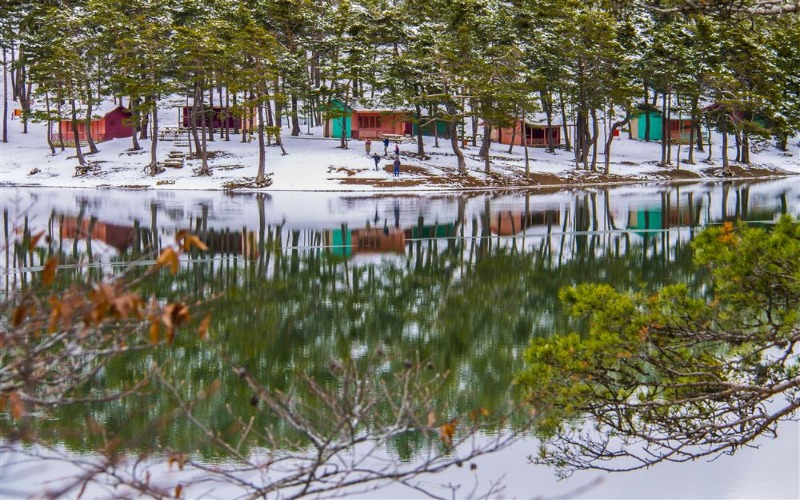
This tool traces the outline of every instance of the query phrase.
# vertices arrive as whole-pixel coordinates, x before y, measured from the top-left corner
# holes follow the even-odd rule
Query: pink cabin
[[[91,120],[90,125],[91,137],[96,143],[118,138],[127,138],[132,136],[134,132],[134,128],[131,122],[131,113],[126,110],[123,106],[119,105],[107,112],[100,118]],[[72,128],[72,120],[62,120],[51,132],[51,140],[58,140],[60,135],[64,142],[72,142],[74,138]],[[78,133],[79,141],[83,142],[87,142],[87,129],[84,120],[78,120]]]
[[[515,145],[524,145],[523,139],[527,136],[527,145],[531,146],[546,147],[548,143],[548,126],[545,124],[537,124],[525,123],[525,134],[522,133],[522,121],[517,121],[514,127],[495,129],[492,132],[492,140],[501,144],[511,144],[512,140]],[[552,132],[552,140],[555,147],[562,145],[562,131],[560,125],[553,125],[549,127]]]
[[[353,109],[352,113],[351,130],[351,135],[353,139],[381,139],[383,134],[404,135],[412,135],[412,124],[408,113],[404,111]]]

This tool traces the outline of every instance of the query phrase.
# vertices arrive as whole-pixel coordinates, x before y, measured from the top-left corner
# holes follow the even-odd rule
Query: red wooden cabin
[[[492,130],[492,141],[502,144],[511,144],[513,138],[513,143],[520,146],[525,145],[524,138],[527,137],[527,146],[547,147],[548,141],[548,126],[545,124],[539,124],[525,123],[525,134],[523,135],[523,125],[521,121],[517,121],[513,127],[494,129]],[[553,124],[549,128],[552,132],[552,137],[553,145],[557,147],[562,145],[562,126]]]
[[[89,129],[91,133],[92,139],[96,142],[101,142],[117,138],[126,138],[131,137],[134,133],[134,128],[131,122],[132,115],[123,106],[119,105],[106,113],[100,118],[91,120]],[[63,120],[58,124],[56,129],[51,131],[51,140],[57,141],[60,135],[64,142],[72,142],[74,139],[71,120]],[[78,120],[78,133],[79,141],[83,142],[87,142],[87,129],[84,120]]]
[[[408,135],[412,135],[412,123],[409,115],[406,111],[353,109],[352,113],[351,130],[351,135],[353,139],[381,139],[383,134]]]
[[[205,121],[205,126],[217,129],[228,128],[241,128],[242,124],[241,118],[233,114],[231,110],[225,107],[205,107],[206,116]],[[192,106],[183,106],[181,110],[181,126],[187,129],[190,125],[190,119],[192,115]],[[199,110],[195,118],[195,123],[197,127],[202,126],[203,121]]]

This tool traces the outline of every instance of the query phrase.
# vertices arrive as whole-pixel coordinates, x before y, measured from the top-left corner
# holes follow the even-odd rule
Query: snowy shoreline
[[[573,152],[558,150],[553,155],[541,148],[530,148],[530,179],[525,177],[524,150],[518,146],[509,154],[507,145],[492,144],[492,173],[484,173],[483,159],[477,155],[478,147],[466,146],[467,175],[458,174],[454,155],[447,144],[436,149],[433,137],[425,137],[425,158],[418,158],[416,143],[400,143],[401,174],[398,179],[391,175],[392,154],[382,157],[379,171],[359,140],[350,140],[348,149],[340,149],[340,139],[321,138],[322,130],[318,128],[310,135],[292,137],[286,132],[283,142],[288,154],[280,155],[280,148],[267,147],[266,169],[272,184],[262,189],[236,188],[235,192],[338,192],[407,193],[554,190],[633,184],[673,184],[772,179],[800,174],[800,144],[795,137],[785,153],[765,143],[762,150],[753,153],[751,166],[732,162],[732,177],[720,177],[720,141],[713,142],[712,161],[707,163],[708,152],[695,152],[695,164],[684,163],[688,149],[681,145],[681,168],[663,168],[654,159],[660,157],[661,144],[620,137],[613,142],[609,174],[575,169]],[[131,139],[116,139],[99,144],[100,152],[86,157],[92,166],[85,175],[75,176],[77,162],[70,148],[52,155],[46,146],[45,131],[41,124],[30,123],[28,134],[22,134],[21,121],[13,121],[8,143],[0,144],[0,187],[84,188],[142,190],[228,190],[225,185],[245,184],[256,175],[258,160],[257,144],[219,140],[209,143],[211,176],[196,176],[193,171],[200,163],[170,141],[158,141],[158,155],[161,162],[171,153],[183,154],[182,168],[167,168],[156,176],[147,175],[143,170],[150,157],[150,141],[141,140],[142,150],[130,151]],[[600,156],[597,167],[602,171],[604,158]]]

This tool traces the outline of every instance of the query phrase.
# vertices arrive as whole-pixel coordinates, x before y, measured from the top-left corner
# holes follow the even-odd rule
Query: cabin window
[[[364,129],[377,129],[381,127],[381,117],[378,115],[369,115],[367,116],[359,116],[358,119],[359,128]]]

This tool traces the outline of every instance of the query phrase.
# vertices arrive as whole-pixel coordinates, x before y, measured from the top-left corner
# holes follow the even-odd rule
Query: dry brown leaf
[[[178,270],[179,266],[179,261],[178,256],[174,250],[170,247],[166,247],[161,253],[157,259],[156,264],[159,267],[169,266],[171,274],[176,274]]]
[[[51,257],[46,263],[42,272],[42,284],[46,287],[50,286],[53,283],[58,265],[58,257]]]
[[[175,488],[174,496],[176,499],[180,499],[182,494],[183,486],[180,484],[178,484]]]
[[[156,321],[152,321],[149,330],[151,344],[157,344],[160,339],[160,324]]]
[[[16,328],[20,326],[27,313],[28,306],[26,304],[22,304],[13,310],[11,321],[12,326]]]
[[[131,316],[142,317],[142,310],[143,302],[140,296],[136,294],[129,293],[116,298],[112,301],[112,305],[117,315],[122,318],[127,318]]]
[[[8,404],[9,402],[12,418],[15,420],[19,420],[23,416],[24,412],[24,404],[22,400],[17,391],[12,391],[8,397]]]
[[[207,335],[210,324],[211,318],[211,314],[207,314],[200,323],[198,330],[198,335],[201,340],[205,339]]]
[[[449,422],[441,425],[440,428],[440,438],[444,444],[448,447],[452,446],[452,443],[458,419],[454,419]]]
[[[38,242],[45,233],[43,232],[45,231],[40,231],[40,232],[32,236],[30,241],[29,244],[28,250],[30,251],[34,250]]]
[[[435,412],[431,410],[428,414],[427,417],[427,426],[429,427],[433,427],[434,425],[436,420],[436,416]]]
[[[179,452],[173,452],[169,454],[168,463],[169,468],[171,469],[173,463],[177,463],[179,470],[183,470],[185,464],[188,458],[186,454]]]

